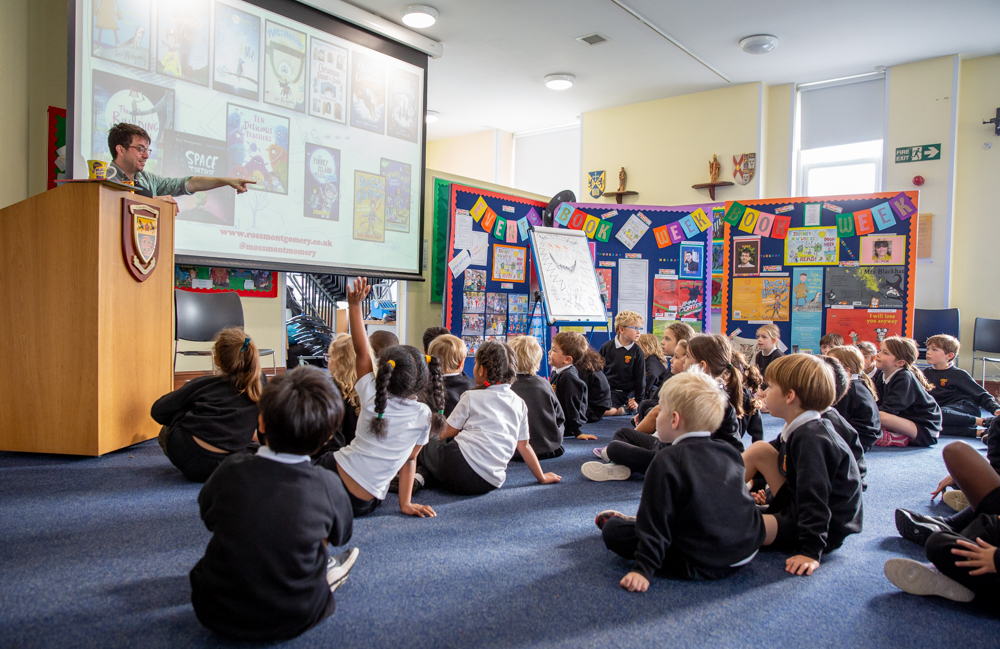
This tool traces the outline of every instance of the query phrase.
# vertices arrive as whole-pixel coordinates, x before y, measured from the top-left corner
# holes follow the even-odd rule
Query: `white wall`
[[[593,199],[582,197],[581,178],[581,134],[580,125],[566,128],[514,136],[514,175],[513,186],[518,189],[550,197],[563,190],[571,189],[581,201],[589,201]]]

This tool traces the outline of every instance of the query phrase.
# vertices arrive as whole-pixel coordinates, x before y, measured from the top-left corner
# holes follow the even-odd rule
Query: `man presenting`
[[[142,128],[132,124],[118,123],[109,130],[108,144],[113,160],[107,167],[106,178],[118,182],[133,181],[139,194],[148,197],[164,198],[170,202],[175,202],[170,196],[185,195],[227,186],[232,187],[239,193],[245,193],[248,189],[246,184],[255,184],[255,181],[239,178],[222,178],[203,176],[191,176],[184,178],[165,178],[143,170],[150,153],[151,140],[147,132]]]

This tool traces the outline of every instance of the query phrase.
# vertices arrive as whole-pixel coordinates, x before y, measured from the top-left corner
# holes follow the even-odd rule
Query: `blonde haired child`
[[[847,393],[839,400],[833,406],[850,425],[857,431],[860,444],[866,453],[881,435],[881,426],[877,402],[877,392],[871,379],[864,371],[864,359],[860,350],[852,346],[837,346],[829,351],[828,356],[837,359],[848,373],[850,378]]]
[[[918,357],[918,347],[912,339],[895,336],[882,340],[876,363],[883,376],[882,397],[879,404],[882,435],[874,444],[881,446],[905,446],[909,445],[925,447],[936,444],[942,428],[942,417],[940,407],[928,392],[931,388],[925,376],[914,365]]]
[[[543,352],[538,340],[533,336],[518,336],[507,343],[514,353],[517,363],[517,376],[510,388],[527,404],[529,435],[529,444],[539,460],[554,458],[563,455],[564,449],[562,445],[565,423],[565,415],[550,384],[537,374],[542,360]],[[521,460],[520,454],[515,452],[513,460]]]
[[[780,350],[778,343],[780,336],[780,331],[777,325],[773,324],[765,324],[758,328],[756,334],[757,344],[760,350],[754,357],[754,363],[759,369],[762,376],[766,373],[767,366],[774,360],[783,356],[785,354]]]
[[[669,375],[667,367],[667,360],[661,346],[660,341],[653,333],[642,333],[638,339],[638,343],[645,357],[645,390],[644,399],[650,399],[655,398],[660,387]]]
[[[605,414],[610,416],[625,414],[625,409],[635,411],[645,392],[645,359],[643,351],[636,343],[643,329],[643,317],[637,312],[626,310],[618,313],[615,319],[616,337],[601,346],[599,353],[604,362],[604,372],[611,390],[611,407]]]
[[[428,354],[439,359],[442,369],[442,374],[446,395],[444,413],[446,417],[450,415],[463,393],[476,387],[476,382],[462,371],[467,355],[467,347],[461,339],[451,334],[442,334],[433,339],[428,346]]]
[[[341,426],[331,439],[318,455],[337,450],[350,443],[353,439],[356,433],[357,422],[361,407],[360,399],[354,387],[357,381],[356,366],[356,356],[350,334],[346,333],[339,333],[331,342],[328,349],[328,368],[331,378],[340,391],[344,402],[344,416]],[[372,353],[371,357],[373,366],[376,364]]]

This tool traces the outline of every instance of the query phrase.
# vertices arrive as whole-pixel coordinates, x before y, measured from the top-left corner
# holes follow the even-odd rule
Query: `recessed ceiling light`
[[[407,5],[402,11],[402,20],[407,26],[420,29],[429,27],[436,23],[438,15],[438,11],[429,5]]]
[[[574,75],[565,73],[560,73],[556,74],[551,74],[544,77],[543,80],[545,84],[549,89],[556,90],[564,90],[572,87],[575,77]]]
[[[431,110],[427,110],[425,116],[425,120],[427,124],[431,124],[439,121],[439,112]]]
[[[764,34],[747,36],[740,41],[740,46],[744,52],[751,54],[763,54],[769,52],[775,48],[778,42],[777,36]]]

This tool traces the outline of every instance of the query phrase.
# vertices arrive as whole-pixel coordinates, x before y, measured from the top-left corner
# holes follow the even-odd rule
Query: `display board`
[[[912,336],[917,238],[918,191],[841,196],[755,200],[726,202],[723,220],[722,329],[744,352],[756,352],[756,329],[762,324],[775,323],[781,332],[781,342],[793,352],[819,353],[819,338],[828,333],[839,333],[848,345],[864,340],[875,344],[892,335]]]

